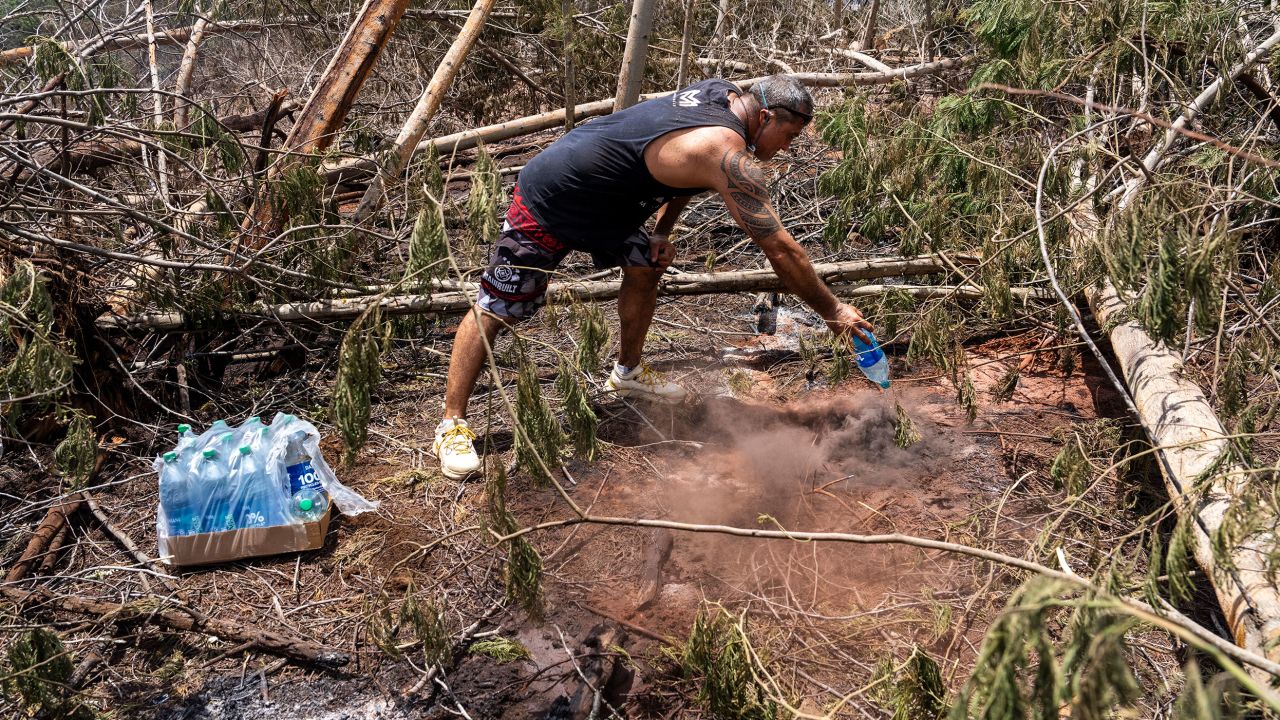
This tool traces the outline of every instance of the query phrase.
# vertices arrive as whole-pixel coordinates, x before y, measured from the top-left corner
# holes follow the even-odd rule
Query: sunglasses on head
[[[766,94],[763,86],[760,87],[761,103],[765,110],[783,109],[799,117],[803,120],[803,124],[807,126],[812,121],[812,116],[808,113],[799,111],[789,106],[781,104],[772,105],[768,103]]]

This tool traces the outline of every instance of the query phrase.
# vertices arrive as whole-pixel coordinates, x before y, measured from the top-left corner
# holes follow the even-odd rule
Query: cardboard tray
[[[245,529],[171,537],[165,539],[167,554],[161,560],[171,566],[184,567],[225,562],[252,557],[266,556],[292,552],[318,549],[323,546],[330,519],[331,508],[320,520],[304,523],[305,533],[300,532],[292,525]]]

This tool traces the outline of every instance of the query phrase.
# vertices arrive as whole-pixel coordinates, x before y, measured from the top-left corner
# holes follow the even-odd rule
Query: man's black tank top
[[[698,194],[707,188],[673,188],[654,180],[644,161],[644,151],[650,142],[672,131],[701,126],[722,126],[736,131],[747,141],[745,125],[729,109],[728,93],[741,91],[725,80],[713,79],[696,83],[670,96],[653,99],[577,127],[532,159],[519,174],[518,187],[524,203],[537,222],[555,238],[573,248],[591,252],[610,251],[637,230],[668,198]]]

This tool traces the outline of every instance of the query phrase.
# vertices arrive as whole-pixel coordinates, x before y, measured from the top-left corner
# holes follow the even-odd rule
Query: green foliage
[[[1245,405],[1246,399],[1246,391],[1247,371],[1244,359],[1244,351],[1238,347],[1234,347],[1228,352],[1227,361],[1218,380],[1218,405],[1223,417],[1227,419],[1235,417]]]
[[[745,632],[745,619],[732,616],[722,607],[701,611],[695,621],[688,640],[680,651],[678,660],[684,676],[699,683],[698,702],[709,716],[726,720],[772,720],[779,716],[778,709],[758,680],[753,669],[754,663]]]
[[[993,400],[998,403],[1011,400],[1020,379],[1020,371],[1019,367],[1015,365],[1005,372],[995,384],[992,391]]]
[[[447,270],[448,244],[442,208],[435,195],[428,191],[424,191],[423,203],[415,221],[410,238],[408,258],[403,277],[407,287],[427,287],[430,280],[444,276]]]
[[[1050,474],[1058,488],[1065,489],[1069,496],[1078,497],[1086,490],[1092,478],[1094,467],[1093,459],[1107,459],[1119,446],[1121,438],[1120,426],[1115,420],[1103,419],[1097,421],[1074,423],[1064,430],[1060,429],[1054,433],[1064,440],[1064,445],[1051,464]]]
[[[533,617],[540,618],[544,611],[544,600],[542,590],[542,564],[541,557],[524,534],[508,541],[508,556],[504,576],[506,597],[516,602]],[[505,469],[499,464],[487,483],[486,492],[487,510],[486,523],[491,531],[500,535],[510,535],[519,529],[516,519],[507,508],[505,503],[506,477]]]
[[[428,143],[426,150],[416,154],[410,163],[407,173],[410,206],[425,206],[428,197],[435,199],[445,199],[444,186],[444,175],[440,167],[439,153],[433,143]]]
[[[912,318],[917,314],[915,297],[910,293],[898,288],[890,287],[881,297],[878,316],[881,320],[881,326],[877,332],[886,342],[898,338],[902,318]]]
[[[471,654],[485,655],[503,663],[527,659],[531,657],[529,650],[516,640],[499,636],[478,641],[472,643],[467,651]]]
[[[521,347],[518,357],[519,369],[516,398],[516,422],[519,429],[515,441],[517,465],[529,472],[537,483],[545,485],[552,481],[549,472],[559,467],[564,438],[562,430],[541,390],[536,363]]]
[[[417,641],[422,645],[424,662],[429,666],[450,662],[450,637],[440,604],[433,598],[428,598],[425,603],[420,603],[411,583],[401,604],[399,615],[399,627],[404,628],[411,628]]]
[[[75,409],[64,439],[55,447],[54,454],[55,464],[60,474],[67,479],[72,489],[78,489],[83,487],[92,473],[96,462],[97,440],[92,423],[93,417]]]
[[[590,406],[585,389],[578,373],[572,365],[562,360],[559,366],[556,383],[563,405],[570,436],[576,456],[588,462],[596,460],[600,451],[600,443],[597,437],[598,418]]]
[[[946,689],[941,676],[937,662],[916,645],[905,663],[905,670],[894,683],[892,696],[893,720],[937,720],[944,715],[947,707],[946,700]]]
[[[901,404],[895,402],[895,410],[896,416],[894,441],[897,446],[904,449],[910,447],[921,440],[922,436],[915,427],[914,423]]]
[[[1160,241],[1157,259],[1150,269],[1147,284],[1138,302],[1136,316],[1140,324],[1155,339],[1170,345],[1178,340],[1182,330],[1185,313],[1186,292],[1183,286],[1183,244],[1178,236],[1167,236]]]
[[[1238,720],[1244,716],[1246,705],[1234,679],[1223,673],[1211,679],[1209,687],[1202,681],[1199,666],[1194,662],[1187,662],[1184,673],[1184,685],[1174,708],[1174,720]]]
[[[829,339],[831,357],[828,367],[828,376],[830,384],[834,387],[849,377],[853,368],[851,357],[849,341],[843,337],[832,335]]]
[[[573,315],[577,317],[578,333],[578,347],[577,363],[584,373],[594,373],[600,371],[610,343],[610,328],[603,311],[597,303],[588,301],[573,304]]]
[[[381,378],[381,354],[390,337],[390,324],[382,322],[381,305],[376,303],[353,323],[345,335],[338,356],[338,370],[330,406],[330,414],[342,435],[344,446],[343,463],[349,468],[366,439],[371,409],[371,395]]]
[[[954,374],[957,368],[955,348],[960,327],[960,313],[956,312],[954,307],[946,303],[937,303],[925,312],[913,331],[906,355],[907,363],[914,363],[921,359],[931,360],[942,372]]]
[[[48,717],[63,720],[92,720],[97,714],[73,694],[65,691],[74,669],[71,656],[58,636],[45,628],[37,627],[23,634],[7,649],[8,666],[3,683],[3,691],[14,698],[24,713],[32,717]]]
[[[968,419],[971,422],[976,419],[978,407],[976,387],[973,384],[972,373],[966,369],[962,374],[962,378],[957,387],[957,401],[960,406],[965,412]]]
[[[1039,720],[1057,719],[1060,673],[1048,626],[1056,596],[1065,589],[1060,583],[1043,578],[1032,578],[1015,593],[1005,610],[989,628],[971,676],[951,709],[950,720],[1007,720],[1031,716]]]
[[[502,197],[500,178],[495,165],[483,143],[478,146],[476,162],[472,172],[471,189],[468,199],[468,227],[472,241],[475,246],[486,246],[496,241],[501,228],[497,209]]]
[[[54,406],[67,394],[75,362],[69,343],[54,333],[54,308],[45,280],[29,261],[16,260],[10,274],[0,277],[0,364],[0,396],[9,401],[0,405],[0,419],[15,428],[20,418],[42,412]]]

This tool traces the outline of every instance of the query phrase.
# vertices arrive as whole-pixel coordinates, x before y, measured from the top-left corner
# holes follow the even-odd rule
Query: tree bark
[[[613,110],[618,111],[634,105],[638,100],[643,81],[653,17],[655,0],[633,0],[630,22]]]
[[[693,20],[696,0],[686,0],[684,10],[684,18],[677,81],[677,88],[684,88],[688,83],[688,73],[691,60],[691,51]]]
[[[1108,334],[1140,420],[1157,450],[1161,471],[1177,513],[1193,527],[1193,555],[1210,578],[1236,645],[1274,661],[1280,661],[1280,596],[1268,563],[1276,541],[1271,533],[1245,538],[1229,551],[1234,569],[1223,569],[1214,556],[1213,541],[1229,507],[1239,500],[1245,470],[1233,464],[1219,469],[1203,499],[1195,498],[1189,489],[1221,458],[1229,443],[1220,420],[1202,390],[1183,375],[1181,354],[1156,343],[1136,322],[1129,320],[1118,323]],[[1183,137],[1175,130],[1188,124],[1205,108],[1209,106],[1226,85],[1253,66],[1280,42],[1279,30],[1206,88],[1188,106],[1142,161],[1146,171],[1125,184],[1114,214],[1123,212],[1144,188],[1146,180],[1161,166],[1168,150]],[[1103,327],[1129,316],[1129,300],[1119,295],[1110,282],[1088,288],[1085,293],[1099,323]],[[1098,223],[1086,206],[1080,226],[1098,231]]]
[[[65,500],[51,507],[45,517],[36,528],[26,547],[16,563],[11,567],[5,578],[5,583],[13,583],[25,578],[31,567],[50,547],[61,530],[66,526],[69,516],[78,510],[82,501],[80,494],[76,493]]]
[[[871,0],[866,26],[862,37],[860,50],[875,50],[875,37],[880,7],[880,0]]]
[[[350,221],[357,224],[364,221],[376,211],[382,201],[385,183],[398,175],[409,162],[429,124],[439,108],[445,93],[457,74],[461,65],[475,44],[496,0],[476,0],[466,23],[441,61],[411,114],[404,124],[392,148],[387,154],[379,173],[372,179]]]
[[[409,0],[367,0],[331,60],[311,96],[300,112],[284,144],[285,155],[267,174],[272,177],[298,165],[303,157],[323,152],[335,139],[355,99],[408,5]],[[259,248],[282,227],[287,218],[274,211],[271,199],[271,183],[268,182],[241,228],[241,234],[232,248],[233,254],[242,245],[254,250]]]
[[[574,0],[561,0],[561,11],[565,25],[565,32],[562,48],[562,52],[564,60],[564,85],[563,89],[564,107],[564,128],[566,133],[574,128],[576,117],[577,94],[576,63],[573,56],[576,34],[574,18],[575,8]]]
[[[253,317],[270,318],[283,322],[354,319],[373,302],[379,302],[386,315],[454,314],[470,309],[478,285],[471,283],[449,283],[450,287],[430,295],[376,296],[354,297],[270,306],[259,306],[242,314]],[[665,276],[658,289],[659,295],[692,295],[736,292],[785,291],[785,286],[771,269],[716,273],[683,273]],[[887,277],[926,275],[949,270],[950,266],[935,255],[907,259],[882,259],[816,264],[814,268],[822,282],[833,284]],[[208,318],[189,318],[181,313],[150,313],[130,316],[101,316],[96,323],[104,330],[144,329],[161,332],[210,327]],[[554,303],[615,298],[622,284],[618,281],[551,282],[548,291],[548,301]],[[900,289],[920,297],[953,296],[975,298],[983,294],[977,287],[923,286],[875,286],[836,289],[837,293],[852,296],[879,295],[891,289]],[[977,261],[973,256],[950,256],[954,262],[970,264]],[[1015,294],[1026,298],[1044,294],[1015,288]]]
[[[192,105],[184,98],[190,91],[191,80],[194,74],[195,62],[199,46],[203,38],[209,22],[207,18],[201,16],[191,28],[189,39],[182,58],[175,83],[175,92],[176,96],[174,107],[174,125],[179,131],[187,128],[189,110]]]

